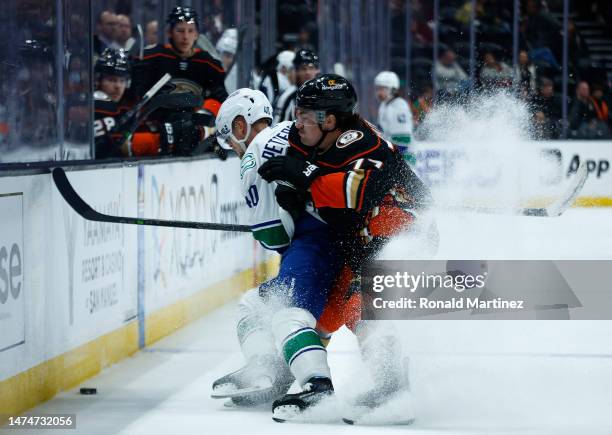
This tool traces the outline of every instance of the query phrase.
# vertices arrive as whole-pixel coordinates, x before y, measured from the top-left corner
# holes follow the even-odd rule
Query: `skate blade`
[[[231,389],[222,387],[214,389],[211,394],[211,398],[215,399],[236,398],[246,397],[256,395],[271,394],[273,387],[270,385],[267,386],[259,385],[248,388],[238,389]]]
[[[324,424],[335,423],[340,423],[340,415],[341,415],[336,397],[328,397],[315,405],[302,411],[297,405],[288,405],[278,406],[274,409],[272,417],[274,421],[281,423],[289,422],[294,423],[320,423]]]
[[[342,418],[343,422],[349,425],[375,426],[398,425],[411,425],[415,422],[416,418],[410,418],[403,420],[376,419],[370,419],[366,416],[355,419],[347,418]]]

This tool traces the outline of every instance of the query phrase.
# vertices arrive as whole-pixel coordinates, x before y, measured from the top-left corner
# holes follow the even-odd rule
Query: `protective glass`
[[[319,124],[319,112],[312,110],[297,108],[294,111],[294,116],[296,125],[301,126],[315,126]]]

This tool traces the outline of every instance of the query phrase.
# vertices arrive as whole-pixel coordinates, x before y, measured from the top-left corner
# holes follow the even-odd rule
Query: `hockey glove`
[[[288,182],[300,189],[305,191],[308,190],[313,181],[320,175],[321,170],[318,166],[313,164],[308,161],[290,156],[279,156],[268,159],[258,170],[260,176],[269,182],[279,180]]]
[[[302,215],[305,210],[305,205],[309,195],[305,192],[283,184],[279,184],[275,190],[275,194],[278,204],[290,214],[294,221],[295,221]]]
[[[184,118],[162,123],[161,135],[162,149],[165,150],[174,155],[181,156],[189,156],[193,154],[193,151],[200,138],[200,133],[198,129],[189,118]]]

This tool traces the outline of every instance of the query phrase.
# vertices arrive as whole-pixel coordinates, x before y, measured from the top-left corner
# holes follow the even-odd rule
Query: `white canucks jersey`
[[[378,124],[382,131],[385,138],[395,144],[402,146],[410,145],[412,133],[412,114],[407,101],[399,97],[395,97],[390,100],[381,103],[379,107],[378,116]]]
[[[276,182],[268,183],[259,176],[258,169],[269,158],[286,154],[288,147],[288,137],[292,122],[286,121],[260,131],[250,144],[241,160],[240,173],[242,193],[249,208],[249,222],[254,238],[260,242],[265,248],[273,250],[282,250],[288,246],[293,235],[293,221],[290,215],[278,205],[275,195]]]

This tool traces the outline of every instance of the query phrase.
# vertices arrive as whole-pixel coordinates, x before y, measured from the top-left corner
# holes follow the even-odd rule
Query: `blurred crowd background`
[[[400,77],[400,93],[410,104],[415,130],[435,105],[468,101],[471,95],[502,90],[512,93],[529,105],[533,139],[607,139],[611,138],[612,9],[610,0],[203,0],[183,1],[151,0],[4,0],[0,13],[0,30],[4,43],[0,48],[0,162],[89,158],[92,154],[93,64],[105,48],[123,48],[137,58],[144,49],[166,41],[165,16],[176,3],[198,10],[204,50],[210,50],[228,70],[225,84],[228,92],[243,86],[257,87],[278,66],[277,53],[307,48],[319,54],[321,72],[337,72],[355,83],[360,99],[360,111],[374,120],[377,108],[373,78],[382,70],[392,70]]]

